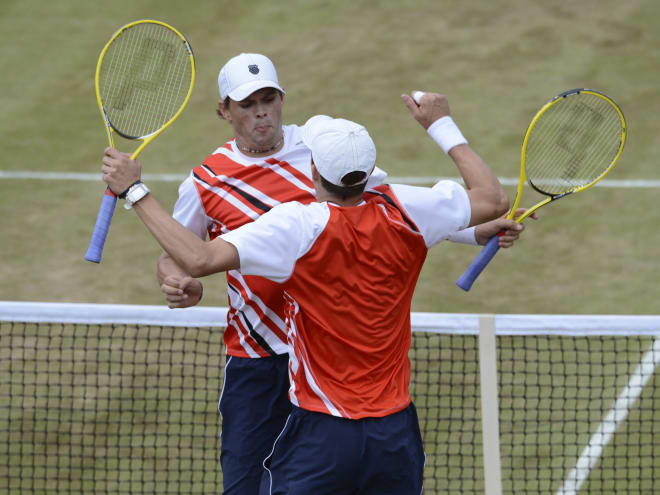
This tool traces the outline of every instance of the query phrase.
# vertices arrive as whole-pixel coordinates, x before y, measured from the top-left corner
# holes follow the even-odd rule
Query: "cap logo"
[[[255,75],[259,73],[259,69],[258,65],[254,64],[248,66],[249,71],[251,74],[255,74]]]

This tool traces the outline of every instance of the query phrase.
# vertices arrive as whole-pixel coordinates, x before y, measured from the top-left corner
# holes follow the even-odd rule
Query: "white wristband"
[[[450,116],[445,116],[435,121],[427,130],[428,133],[443,150],[447,154],[455,146],[468,143],[458,127]]]
[[[466,244],[474,245],[478,245],[476,238],[476,227],[469,227],[451,234],[446,238],[452,242]]]

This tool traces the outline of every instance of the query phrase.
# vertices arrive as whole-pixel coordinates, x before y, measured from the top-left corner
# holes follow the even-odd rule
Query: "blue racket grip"
[[[499,236],[495,234],[487,243],[472,263],[459,278],[456,283],[459,287],[465,291],[469,291],[474,282],[499,249]]]
[[[85,258],[89,262],[100,263],[104,246],[118,197],[108,188],[103,197],[92,236],[90,242]]]

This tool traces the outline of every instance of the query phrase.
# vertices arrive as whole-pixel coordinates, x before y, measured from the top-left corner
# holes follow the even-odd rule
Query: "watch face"
[[[140,183],[131,188],[127,194],[126,198],[128,202],[133,203],[137,202],[149,193],[149,190],[144,184]]]

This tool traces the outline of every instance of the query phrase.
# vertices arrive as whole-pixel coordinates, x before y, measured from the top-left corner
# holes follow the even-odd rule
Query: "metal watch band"
[[[124,205],[124,209],[131,209],[133,205],[148,195],[150,191],[146,185],[140,181],[138,181],[130,187],[126,193],[126,201]]]

